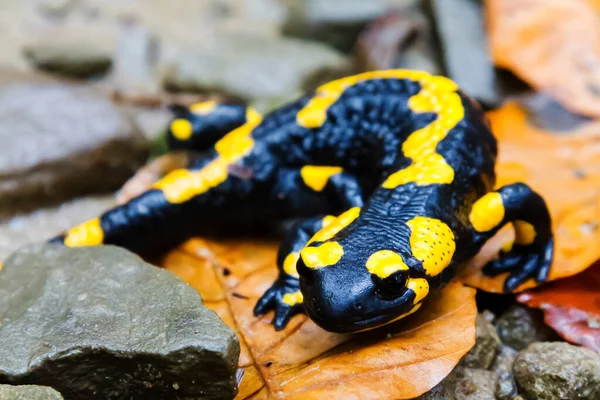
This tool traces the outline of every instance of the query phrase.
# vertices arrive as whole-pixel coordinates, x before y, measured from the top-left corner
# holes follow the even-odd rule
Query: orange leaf
[[[526,304],[531,307],[541,308],[545,314],[545,322],[556,331],[565,339],[596,351],[600,353],[600,262],[592,267],[575,276],[552,283],[543,287],[522,293],[516,297],[518,301]]]
[[[573,275],[587,268],[600,257],[600,147],[600,122],[587,123],[568,133],[552,134],[531,125],[524,110],[517,103],[509,102],[501,109],[488,113],[494,133],[499,140],[498,179],[497,186],[521,181],[525,182],[542,195],[548,204],[553,222],[556,244],[555,258],[549,274],[549,281]],[[497,255],[498,251],[515,233],[509,228],[505,228],[463,269],[461,278],[466,284],[491,292],[501,292],[505,274],[494,277],[484,275],[480,269],[486,262]],[[520,286],[519,291],[536,285],[531,280]]]
[[[510,70],[532,86],[551,95],[566,107],[576,112],[593,117],[600,117],[600,9],[598,0],[486,0],[486,6],[492,56],[496,65]]]
[[[385,398],[404,399],[413,398],[429,390],[442,380],[474,344],[476,310],[474,290],[456,282],[432,297],[419,312],[399,323],[368,332],[352,335],[335,334],[324,331],[303,315],[294,316],[284,331],[276,332],[270,323],[272,313],[258,319],[251,314],[256,301],[272,283],[276,276],[275,257],[278,243],[254,241],[211,241],[193,239],[166,256],[162,263],[164,267],[177,274],[199,290],[208,306],[217,312],[225,322],[237,332],[243,348],[238,366],[245,371],[237,398],[313,399],[346,398]]]

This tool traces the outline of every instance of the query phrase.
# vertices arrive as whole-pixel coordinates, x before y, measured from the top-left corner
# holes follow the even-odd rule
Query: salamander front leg
[[[505,186],[494,192],[488,193],[475,203],[469,217],[474,229],[482,242],[490,238],[503,226],[508,223],[512,223],[515,230],[515,240],[510,249],[506,249],[502,251],[499,258],[491,261],[484,267],[483,272],[489,275],[495,275],[508,271],[509,275],[504,284],[504,290],[509,292],[514,290],[525,281],[530,278],[535,278],[538,283],[546,280],[552,263],[554,251],[554,240],[552,235],[550,214],[544,201],[541,196],[521,182]]]
[[[313,234],[333,220],[334,216],[316,217],[303,220],[293,225],[281,244],[278,254],[277,261],[280,276],[258,301],[254,309],[255,316],[262,315],[271,310],[275,310],[273,323],[276,330],[283,330],[293,315],[303,311],[303,298],[299,288],[299,276],[296,270],[296,263],[299,257],[299,253],[304,247]]]

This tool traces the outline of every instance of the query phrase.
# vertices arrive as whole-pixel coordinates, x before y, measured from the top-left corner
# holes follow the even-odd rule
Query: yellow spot
[[[209,100],[207,101],[201,102],[193,104],[189,108],[192,113],[200,115],[206,115],[212,112],[216,107],[218,103],[214,100]]]
[[[375,275],[382,279],[386,278],[396,272],[403,270],[407,271],[409,268],[404,262],[400,255],[390,250],[381,250],[372,254],[368,259],[366,263],[366,267],[370,273]]]
[[[333,220],[329,220],[329,221],[325,226],[325,219],[329,217],[324,217],[324,224],[323,228],[316,233],[307,243],[307,245],[314,242],[323,242],[328,240],[332,238],[339,232],[343,229],[348,226],[359,216],[360,212],[360,207],[353,207],[342,214]]]
[[[407,284],[407,288],[411,289],[416,295],[415,300],[414,298],[413,304],[419,303],[428,295],[429,291],[429,284],[427,280],[423,278],[411,278]]]
[[[290,306],[295,306],[293,305],[301,304],[303,301],[303,295],[300,291],[296,291],[296,292],[284,294],[282,301]]]
[[[325,187],[329,179],[333,176],[337,174],[342,172],[342,167],[322,166],[306,166],[301,169],[301,176],[305,184],[313,190],[318,192],[322,191]]]
[[[391,189],[412,182],[418,185],[445,184],[451,183],[454,178],[454,170],[436,150],[438,145],[447,135],[464,117],[464,110],[460,96],[456,92],[457,86],[451,82],[446,81],[441,84],[432,83],[425,81],[419,93],[409,99],[409,108],[415,113],[434,113],[438,116],[431,124],[410,134],[404,142],[402,148],[404,155],[412,160],[409,166],[390,175],[383,184],[384,188]]]
[[[104,238],[104,233],[101,227],[99,217],[85,222],[72,228],[68,231],[64,240],[64,244],[69,247],[91,246],[102,245]]]
[[[0,272],[2,270],[3,266],[2,262],[1,264],[0,262]]]
[[[438,116],[431,124],[412,133],[403,144],[402,149],[405,156],[410,158],[412,162],[409,166],[389,176],[382,186],[389,189],[414,181],[417,185],[442,184],[452,183],[454,176],[454,170],[448,165],[443,157],[436,152],[436,147],[446,136],[464,117],[464,110],[460,96],[456,93],[458,86],[447,78],[440,76],[434,76],[421,71],[399,70],[384,70],[363,73],[330,82],[319,87],[314,96],[297,115],[296,119],[298,124],[306,128],[319,128],[325,123],[327,110],[335,103],[347,88],[361,82],[374,79],[406,79],[418,82],[421,86],[420,92],[409,99],[408,107],[415,113],[434,113]]]
[[[326,242],[319,246],[311,247],[305,247],[300,253],[302,259],[307,267],[313,269],[318,269],[336,264],[340,260],[344,253],[342,246],[336,242]]]
[[[410,241],[411,251],[414,257],[421,261],[426,273],[430,276],[436,276],[446,268],[451,261],[455,251],[456,246],[453,233],[449,226],[437,219],[418,216],[407,222],[411,232]]]
[[[335,221],[336,217],[337,216],[330,215],[326,215],[322,220],[322,224],[321,229],[327,226],[334,221]]]
[[[517,220],[513,224],[515,231],[515,243],[522,245],[529,245],[533,243],[536,237],[536,233],[535,229],[533,225],[525,221]]]
[[[250,152],[254,144],[251,134],[254,128],[260,124],[262,117],[250,107],[247,111],[247,122],[243,125],[232,131],[216,143],[215,148],[218,154],[216,158],[201,169],[196,171],[184,169],[175,170],[154,184],[153,187],[163,191],[169,203],[183,203],[221,184],[227,179],[229,166],[241,159]]]
[[[403,70],[397,69],[395,70],[384,70],[367,72],[332,81],[317,88],[315,95],[296,116],[297,123],[301,126],[307,128],[317,128],[321,126],[325,123],[327,110],[334,104],[347,88],[361,82],[376,79],[406,79],[419,82],[424,87],[439,91],[454,91],[457,87],[455,83],[448,79],[440,76],[433,76],[425,72],[419,71]]]
[[[503,220],[505,215],[505,211],[501,195],[496,192],[490,192],[475,202],[469,215],[469,219],[475,230],[479,232],[487,232],[497,227]]]
[[[283,265],[283,269],[285,273],[294,277],[298,278],[299,276],[297,272],[296,266],[299,256],[299,252],[293,252],[289,254],[288,254],[284,260]]]
[[[183,141],[188,140],[192,136],[193,130],[192,124],[188,120],[182,119],[175,119],[170,126],[171,131],[174,137],[178,139]]]

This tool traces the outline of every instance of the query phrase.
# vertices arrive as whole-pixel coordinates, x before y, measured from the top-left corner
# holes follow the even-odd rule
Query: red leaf
[[[542,287],[521,293],[517,297],[518,301],[532,307],[540,308],[544,311],[546,323],[555,330],[565,339],[573,343],[579,344],[590,349],[600,352],[600,263],[596,263],[585,271],[572,277],[556,281]]]

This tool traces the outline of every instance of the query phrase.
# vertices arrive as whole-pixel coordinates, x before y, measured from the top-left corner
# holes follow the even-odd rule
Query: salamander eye
[[[374,279],[377,288],[376,292],[380,297],[385,298],[394,298],[399,296],[403,294],[406,289],[406,285],[408,281],[408,271],[398,271],[383,279],[375,277]]]

